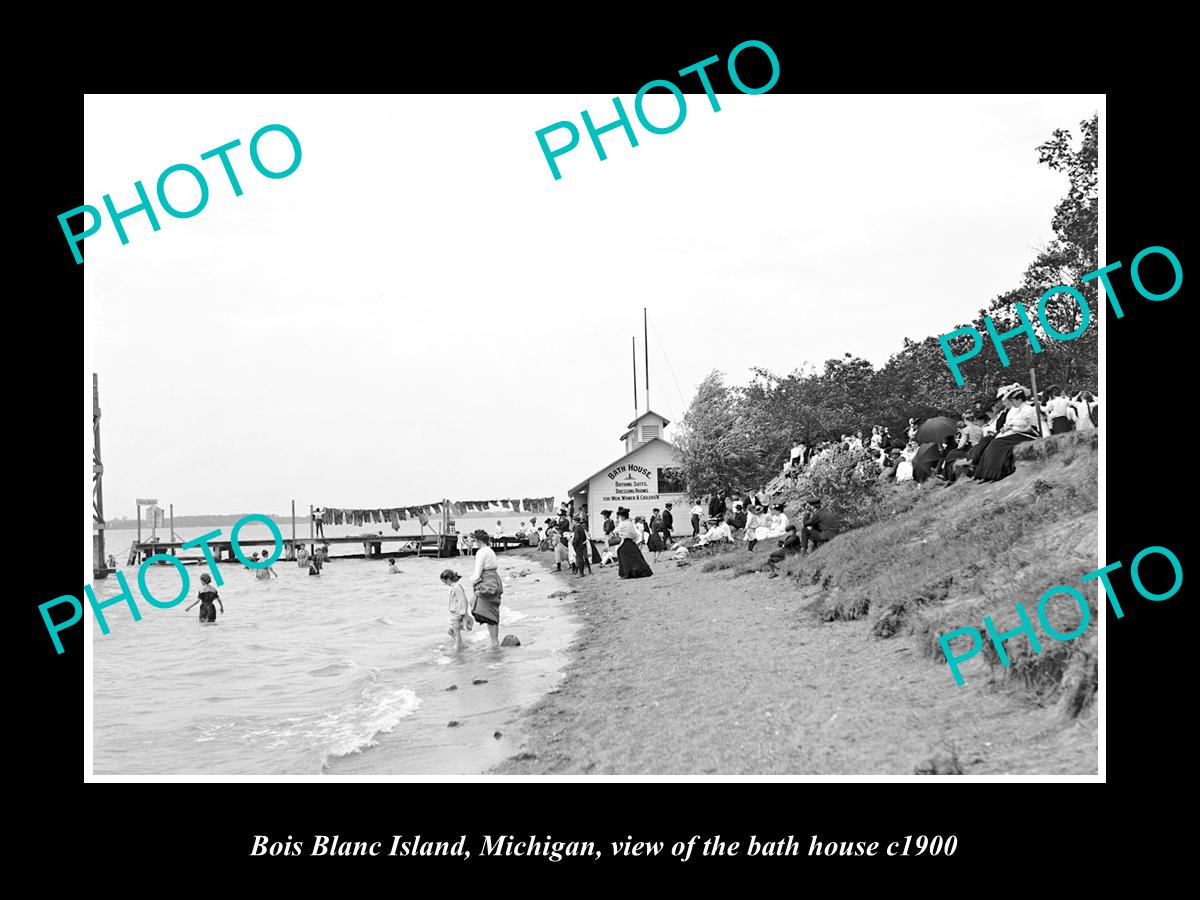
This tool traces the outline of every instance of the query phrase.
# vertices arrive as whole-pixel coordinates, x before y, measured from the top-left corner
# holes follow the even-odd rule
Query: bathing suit
[[[198,596],[201,601],[199,612],[199,620],[201,623],[210,622],[216,622],[217,611],[213,601],[218,597],[217,591],[211,587],[206,587],[199,592]]]

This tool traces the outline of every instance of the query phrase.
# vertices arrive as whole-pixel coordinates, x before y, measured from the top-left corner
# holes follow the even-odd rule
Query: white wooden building
[[[641,415],[627,426],[627,430],[620,438],[624,443],[624,454],[570,489],[568,494],[578,512],[586,505],[589,531],[594,538],[602,536],[602,510],[612,510],[614,519],[618,505],[630,509],[631,519],[639,515],[649,518],[653,508],[663,509],[667,502],[673,502],[674,531],[679,532],[686,526],[690,530],[690,512],[681,472],[679,451],[662,436],[669,421],[651,410]]]

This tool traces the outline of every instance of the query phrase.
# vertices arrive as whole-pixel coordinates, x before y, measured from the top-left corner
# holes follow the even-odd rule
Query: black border
[[[78,592],[77,529],[41,543],[27,513],[78,510],[78,415],[84,384],[73,356],[81,342],[82,267],[74,265],[54,216],[80,204],[81,94],[69,90],[25,100],[24,121],[37,123],[38,150],[20,187],[29,192],[30,213],[19,218],[39,261],[30,295],[14,305],[14,333],[34,337],[40,352],[27,356],[13,344],[16,420],[29,428],[14,502],[20,537],[10,543],[30,662],[17,683],[23,709],[19,774],[30,772],[42,791],[29,823],[52,852],[73,832],[96,878],[132,834],[143,836],[133,854],[170,843],[202,865],[188,867],[191,883],[229,885],[228,876],[337,878],[364,873],[487,875],[596,872],[601,865],[619,877],[653,871],[708,885],[713,877],[789,864],[728,858],[682,867],[669,857],[598,864],[491,859],[486,870],[405,861],[249,859],[251,835],[337,833],[350,839],[419,833],[430,838],[505,832],[605,841],[630,835],[665,841],[701,834],[866,840],[916,833],[959,834],[960,848],[953,860],[907,862],[901,867],[859,859],[807,861],[806,872],[875,871],[886,877],[944,874],[946,865],[970,865],[979,883],[1036,864],[1021,857],[1051,835],[1062,875],[1109,831],[1096,786],[1014,785],[595,785],[487,784],[370,786],[82,785],[82,628],[63,634],[67,652],[59,658],[49,646],[36,605],[59,594]],[[805,29],[724,28],[738,36],[679,34],[654,39],[632,25],[622,39],[567,37],[480,48],[478,55],[464,41],[405,45],[398,83],[363,79],[353,66],[338,80],[315,72],[276,88],[355,91],[368,84],[408,91],[506,92],[631,94],[642,84],[753,37],[769,42],[782,60],[777,92],[864,90],[1104,90],[1078,59],[1054,64],[1014,38],[1013,55],[1004,58],[951,44],[939,58],[899,36],[886,53],[813,25]],[[1108,561],[1129,559],[1148,544],[1169,546],[1189,569],[1179,512],[1191,477],[1185,290],[1162,304],[1142,301],[1118,278],[1126,317],[1107,316],[1108,383],[1102,406],[1108,451]],[[1121,572],[1115,579],[1127,617],[1107,622],[1108,781],[1125,789],[1188,765],[1172,751],[1188,718],[1187,651],[1169,639],[1188,636],[1186,589],[1162,604],[1139,600]],[[1181,106],[1168,91],[1130,88],[1108,93],[1104,132],[1108,251],[1103,259],[1128,261],[1146,245],[1169,246],[1187,269],[1182,222],[1189,182],[1183,140],[1170,130]],[[266,86],[191,74],[155,88],[249,90]],[[840,59],[820,54],[822,43],[846,43]],[[729,91],[721,65],[712,68],[717,91]],[[1022,85],[1013,70],[1039,61]],[[966,61],[982,77],[962,77]]]

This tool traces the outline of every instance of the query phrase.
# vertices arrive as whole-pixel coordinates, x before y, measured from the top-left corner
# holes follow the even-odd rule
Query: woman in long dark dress
[[[994,440],[988,442],[976,468],[974,478],[983,481],[999,481],[1014,472],[1013,451],[1016,445],[1038,438],[1038,422],[1037,411],[1033,405],[1026,402],[1027,393],[1018,387],[1005,397],[1010,407],[1005,417],[1003,426],[999,429]]]
[[[622,507],[617,510],[617,525],[614,533],[622,539],[617,551],[619,567],[620,578],[635,578],[648,577],[653,574],[643,555],[639,545],[640,532],[629,519],[629,510]]]
[[[926,481],[932,476],[935,470],[940,463],[943,456],[941,444],[935,443],[926,443],[921,446],[912,461],[913,480],[919,483]]]
[[[575,523],[572,533],[572,543],[574,547],[578,572],[580,576],[591,573],[591,548],[583,516],[580,514],[575,516]]]
[[[658,556],[666,547],[662,531],[663,529],[663,520],[656,510],[649,523],[649,532],[647,542],[647,549],[651,552],[655,553],[655,563],[658,559]]]

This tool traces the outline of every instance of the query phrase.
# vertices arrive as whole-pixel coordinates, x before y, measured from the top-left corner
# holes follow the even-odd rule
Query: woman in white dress
[[[1074,408],[1076,413],[1076,430],[1090,430],[1096,427],[1092,420],[1093,411],[1097,410],[1098,404],[1093,394],[1087,391],[1082,391],[1076,394],[1071,404]]]
[[[913,480],[913,470],[912,461],[915,457],[919,449],[919,445],[914,441],[910,440],[907,446],[900,454],[900,461],[898,464],[895,479],[896,483]]]
[[[786,534],[786,530],[789,524],[789,520],[784,511],[784,504],[777,504],[774,509],[769,528],[763,539],[772,539],[783,538]]]
[[[766,517],[762,515],[761,507],[757,506],[752,506],[747,516],[743,536],[743,540],[746,542],[748,551],[753,551],[755,545],[758,539],[757,533],[762,525],[765,533],[765,527]]]

